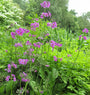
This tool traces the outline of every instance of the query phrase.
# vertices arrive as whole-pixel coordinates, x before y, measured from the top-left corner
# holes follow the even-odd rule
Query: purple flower
[[[29,34],[29,37],[31,37],[31,34]]]
[[[7,76],[5,80],[8,81],[9,81],[10,76]]]
[[[57,23],[55,22],[53,22],[51,26],[53,29],[56,28],[57,28]]]
[[[71,56],[71,54],[68,54],[67,57]]]
[[[27,40],[26,45],[33,45],[28,41]]]
[[[15,43],[14,47],[15,46],[16,47],[21,46],[19,47],[23,47],[21,43]]]
[[[51,27],[52,23],[46,23],[48,24],[46,25]]]
[[[27,75],[24,71],[23,73],[25,78]]]
[[[86,40],[87,40],[86,36],[84,36],[83,39]]]
[[[11,66],[12,65],[8,64],[8,72],[11,72]]]
[[[79,38],[80,41],[82,36],[82,35],[80,35]]]
[[[5,52],[8,52],[6,49]]]
[[[49,8],[50,6],[50,2],[49,1],[45,1],[39,5],[41,5],[41,7],[45,8]]]
[[[35,59],[36,58],[32,58],[32,63],[34,63]]]
[[[43,91],[40,91],[41,94],[43,94]]]
[[[37,72],[37,70],[33,71],[36,72]]]
[[[27,59],[19,59],[18,62],[19,60],[19,64],[26,65],[29,60]]]
[[[50,67],[50,65],[45,65],[46,67]]]
[[[54,61],[57,61],[57,57],[55,55],[54,57]]]
[[[17,68],[17,64],[12,63],[13,67],[16,68]]]
[[[36,21],[38,21],[38,18],[36,18]]]
[[[87,33],[89,32],[87,28],[85,28],[81,31]]]
[[[16,34],[15,32],[11,32],[11,35],[13,39],[17,39],[15,38]]]
[[[60,58],[60,61],[62,61],[62,58]]]
[[[22,36],[24,32],[25,31],[21,28],[20,28],[16,30],[17,35],[18,35]]]
[[[22,78],[22,82],[28,82],[30,80],[28,79]]]

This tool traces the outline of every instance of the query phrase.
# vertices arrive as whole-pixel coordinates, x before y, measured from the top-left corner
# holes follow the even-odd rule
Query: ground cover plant
[[[0,41],[1,39],[0,48],[0,95],[90,95],[90,40],[88,36],[89,32],[87,28],[85,28],[79,33],[75,36],[72,32],[73,31],[66,31],[66,30],[59,27],[58,26],[57,22],[51,20],[52,14],[47,10],[52,6],[49,1],[45,1],[41,3],[40,4],[41,8],[45,9],[44,10],[38,18],[33,18],[31,23],[29,27],[22,26],[18,26],[17,23],[13,23],[13,25],[5,32],[0,32]]]

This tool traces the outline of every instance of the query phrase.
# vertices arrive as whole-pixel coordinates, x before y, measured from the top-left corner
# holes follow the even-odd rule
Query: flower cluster
[[[29,60],[27,59],[19,59],[18,62],[19,60],[19,64],[26,65]]]
[[[87,33],[89,32],[87,28],[85,28],[81,31]]]
[[[8,64],[8,68],[4,70],[7,71],[8,73],[11,72],[11,67],[14,67],[16,69],[17,68],[17,64],[14,64],[12,61],[12,64]]]
[[[84,38],[82,39],[87,40],[87,37],[85,36],[82,37]],[[79,37],[79,40],[81,40],[82,36],[81,34]]]
[[[27,77],[27,74],[24,72],[20,75],[22,79],[21,80],[22,82],[26,82],[31,81],[25,77]]]
[[[55,22],[51,23],[47,23],[47,26],[49,26],[54,29],[55,28],[57,28],[57,23]]]
[[[54,61],[57,61],[57,57],[55,55],[54,57]]]
[[[43,19],[45,17],[51,17],[51,14],[48,10],[48,13],[43,12],[40,17]]]
[[[33,45],[28,41],[27,40],[26,45]]]
[[[25,33],[31,32],[29,30],[22,28],[17,29],[15,32],[11,32],[11,35],[13,39],[17,39],[14,37],[17,35],[22,36],[24,32]]]
[[[13,81],[16,81],[16,78],[14,74],[11,74],[12,78],[13,76]],[[8,81],[9,81],[10,77],[11,76],[7,76],[5,80]]]
[[[45,8],[49,8],[50,6],[50,2],[49,1],[45,1],[39,5],[41,5],[41,7]]]
[[[15,43],[14,47],[15,46],[16,47],[21,46],[19,47],[23,47],[21,43]]]
[[[39,27],[39,23],[35,22],[36,23],[31,23],[30,27],[31,25],[31,30],[37,31],[36,30],[36,28]]]
[[[39,42],[32,44],[36,47],[40,48],[41,44],[42,46],[43,44]]]
[[[55,42],[56,41],[51,40],[50,43],[50,44],[52,48],[52,50],[53,50],[55,46],[61,47],[63,45]]]

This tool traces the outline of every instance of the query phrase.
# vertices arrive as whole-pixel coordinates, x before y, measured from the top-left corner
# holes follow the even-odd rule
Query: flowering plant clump
[[[43,19],[45,17],[51,17],[51,14],[48,10],[48,13],[45,13],[43,12],[40,17]]]
[[[89,75],[87,74],[88,70],[89,69],[85,69],[90,65],[86,65],[90,62],[86,61],[87,57],[85,57],[86,52],[88,51],[84,50],[84,54],[82,50],[86,48],[82,48],[84,42],[87,42],[87,38],[86,36],[89,31],[85,27],[85,29],[81,31],[85,33],[81,34],[80,35],[80,36],[75,39],[73,38],[74,39],[71,38],[73,34],[68,35],[68,32],[65,31],[62,36],[63,29],[55,29],[57,28],[57,24],[54,20],[54,22],[49,22],[50,18],[49,20],[49,18],[46,17],[51,17],[51,13],[46,9],[42,13],[38,19],[37,16],[33,19],[33,21],[28,28],[30,28],[30,30],[23,28],[19,28],[14,31],[16,32],[11,32],[12,45],[15,50],[12,50],[10,54],[10,59],[11,63],[8,64],[6,69],[4,70],[9,74],[5,76],[5,81],[9,81],[7,85],[12,82],[11,86],[10,93],[5,95],[12,95],[16,93],[24,95],[25,94],[29,95],[33,94],[38,95],[43,94],[47,95],[58,94],[58,95],[65,94],[73,94],[78,95],[87,92],[85,87],[82,86],[82,85],[84,81],[85,86],[87,86],[86,80],[87,80]],[[50,3],[49,1],[45,1],[39,5],[44,8],[49,8],[50,7]],[[7,48],[3,50],[5,54],[9,54],[9,50]],[[14,90],[13,86],[17,86],[16,87],[14,92],[13,90]],[[6,86],[7,94],[9,91]],[[44,19],[39,19],[41,18],[45,18],[44,22]],[[60,88],[61,86],[61,89],[57,89]],[[56,36],[51,36],[54,35]],[[19,56],[17,55],[20,54]],[[77,72],[79,71],[80,73]]]
[[[45,1],[39,5],[41,5],[41,7],[45,8],[49,8],[50,6],[50,2],[49,1]]]
[[[81,31],[87,33],[89,32],[87,28],[85,28]]]
[[[49,26],[54,29],[55,28],[57,28],[57,23],[55,22],[51,23],[47,23],[47,26]]]

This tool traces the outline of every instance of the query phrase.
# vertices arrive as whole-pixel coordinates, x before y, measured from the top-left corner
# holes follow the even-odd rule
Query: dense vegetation
[[[42,0],[1,0],[0,3],[1,4],[0,9],[0,64],[0,95],[90,95],[90,34],[89,30],[90,22],[89,23],[90,16],[90,12],[86,13],[79,17],[76,17],[76,14],[74,10],[68,11],[68,0],[52,0],[46,1]]]

